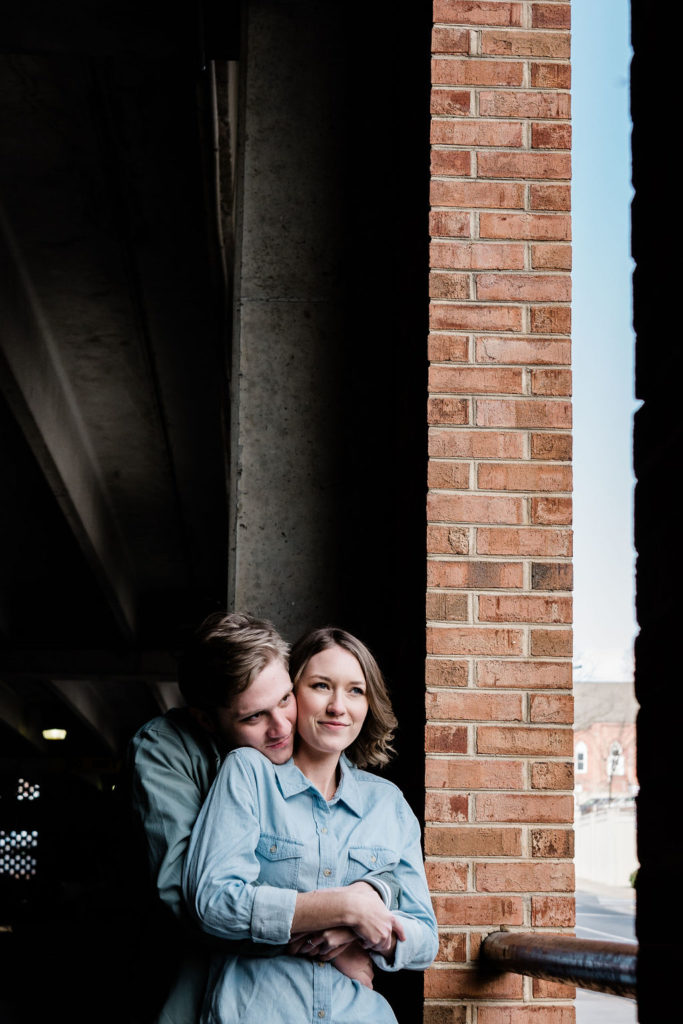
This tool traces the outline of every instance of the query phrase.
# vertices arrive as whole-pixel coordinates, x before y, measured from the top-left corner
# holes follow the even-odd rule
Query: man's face
[[[296,724],[297,710],[290,677],[284,665],[279,659],[274,659],[260,672],[246,690],[237,696],[229,708],[219,708],[214,712],[217,732],[232,747],[247,746],[257,749],[275,764],[282,764],[292,756]]]

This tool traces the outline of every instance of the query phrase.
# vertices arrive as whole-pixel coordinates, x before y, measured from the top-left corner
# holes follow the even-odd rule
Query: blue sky
[[[575,679],[618,681],[632,679],[632,644],[635,633],[634,592],[634,555],[632,545],[632,416],[635,409],[634,386],[629,209],[630,197],[630,133],[628,77],[630,56],[628,0],[572,0],[573,97],[573,214],[574,268],[573,275],[575,530]]]

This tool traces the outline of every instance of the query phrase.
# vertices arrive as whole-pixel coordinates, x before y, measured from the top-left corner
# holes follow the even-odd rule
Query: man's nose
[[[274,712],[273,713],[270,724],[269,733],[273,735],[286,735],[290,730],[290,725],[285,711],[279,709]]]

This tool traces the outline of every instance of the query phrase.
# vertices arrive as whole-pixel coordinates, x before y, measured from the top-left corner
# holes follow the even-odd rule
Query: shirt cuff
[[[252,908],[251,923],[251,937],[256,942],[263,942],[273,944],[285,944],[289,942],[297,895],[296,890],[282,889],[266,885],[256,886]]]
[[[418,920],[400,913],[396,915],[400,919],[405,931],[406,937],[405,941],[397,940],[394,952],[393,960],[390,964],[383,955],[368,950],[374,963],[381,969],[388,972],[395,972],[405,968],[420,970],[424,970],[430,966],[436,954],[437,946],[435,936],[425,935],[424,928]]]
[[[369,876],[358,880],[363,881],[372,886],[379,895],[387,909],[391,909],[392,893],[390,887],[383,880],[376,876]]]

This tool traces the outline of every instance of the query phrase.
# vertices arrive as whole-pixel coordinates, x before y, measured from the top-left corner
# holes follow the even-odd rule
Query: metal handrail
[[[479,956],[482,962],[505,970],[551,981],[572,984],[584,988],[632,998],[636,998],[636,967],[638,951],[638,944],[606,942],[582,939],[563,935],[547,935],[536,932],[517,933],[502,930],[489,934],[482,943]]]

